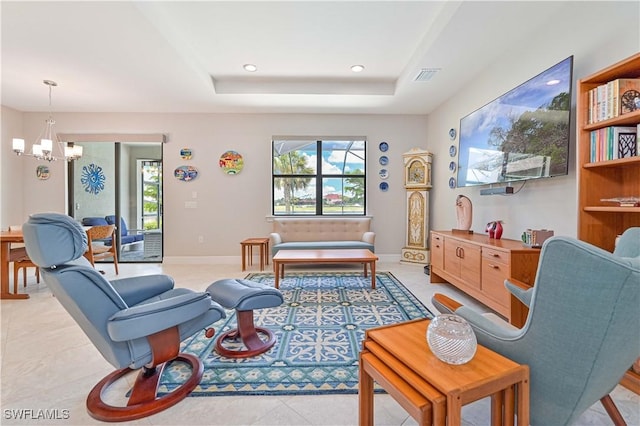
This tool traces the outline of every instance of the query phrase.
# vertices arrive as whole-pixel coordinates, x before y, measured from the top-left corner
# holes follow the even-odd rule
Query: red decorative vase
[[[503,232],[503,228],[501,224],[501,221],[496,221],[495,224],[495,234],[494,238],[497,239],[501,239],[502,234]]]
[[[489,222],[487,225],[486,231],[489,233],[489,237],[490,239],[494,239],[495,237],[495,222]]]

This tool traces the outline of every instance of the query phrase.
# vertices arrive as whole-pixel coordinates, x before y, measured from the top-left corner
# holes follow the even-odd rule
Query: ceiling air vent
[[[436,73],[442,69],[438,68],[422,68],[419,72],[414,79],[414,81],[417,81],[422,82],[431,80]]]

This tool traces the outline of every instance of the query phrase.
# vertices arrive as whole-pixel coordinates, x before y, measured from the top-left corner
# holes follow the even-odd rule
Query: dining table
[[[0,231],[0,238],[0,299],[28,299],[30,296],[24,293],[11,293],[9,290],[9,273],[10,253],[11,243],[20,243],[24,242],[23,234],[21,230],[19,231]]]

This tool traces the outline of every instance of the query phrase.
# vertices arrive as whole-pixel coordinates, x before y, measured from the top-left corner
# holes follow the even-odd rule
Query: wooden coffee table
[[[279,288],[279,281],[281,276],[284,277],[284,264],[307,264],[330,263],[362,263],[364,266],[364,277],[367,277],[367,265],[369,265],[371,270],[371,288],[375,290],[375,283],[376,261],[379,259],[369,249],[326,249],[322,250],[280,250],[273,256],[273,260],[275,280],[275,288]]]

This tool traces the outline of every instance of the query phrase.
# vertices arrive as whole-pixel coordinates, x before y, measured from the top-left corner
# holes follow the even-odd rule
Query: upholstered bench
[[[273,230],[270,235],[272,252],[273,256],[280,250],[309,250],[332,249],[367,249],[374,253],[375,233],[370,230],[371,218],[365,217],[278,217],[273,219]]]
[[[275,344],[276,339],[272,332],[265,328],[254,326],[253,310],[279,306],[284,300],[281,292],[273,287],[245,279],[222,279],[211,284],[207,289],[211,299],[228,309],[235,309],[237,313],[237,329],[233,329],[222,334],[216,341],[216,350],[220,355],[231,358],[242,358],[255,356],[268,350]],[[239,336],[246,349],[235,350],[226,348],[222,343],[227,339],[236,340]],[[266,336],[265,340],[261,339],[258,332]]]

